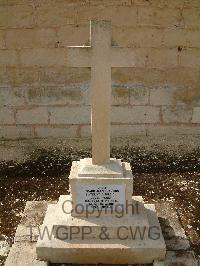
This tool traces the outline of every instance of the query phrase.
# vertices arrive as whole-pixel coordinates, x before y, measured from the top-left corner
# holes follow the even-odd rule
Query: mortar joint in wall
[[[147,105],[151,106],[150,105],[150,90],[152,89],[148,88],[148,100],[146,104]]]
[[[139,11],[137,6],[136,8],[136,26],[140,25],[139,24]]]
[[[50,124],[50,119],[51,113],[48,109],[47,114],[48,112],[48,118],[47,123]]]
[[[17,122],[17,109],[14,108],[13,111],[14,117],[14,121],[16,125]]]
[[[160,106],[159,114],[160,122],[160,123],[164,123],[162,111],[162,106]]]
[[[76,136],[75,137],[81,138],[81,130],[83,126],[82,124],[80,125],[78,125],[76,133]]]
[[[36,138],[38,137],[36,130],[36,126],[33,126],[32,129],[33,133],[33,137]]]

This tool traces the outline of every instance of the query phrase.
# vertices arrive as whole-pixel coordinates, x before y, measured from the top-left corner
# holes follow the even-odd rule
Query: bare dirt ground
[[[200,256],[200,187],[199,183],[200,173],[200,149],[196,148],[189,152],[174,154],[164,150],[162,152],[156,148],[150,151],[143,148],[135,147],[131,148],[127,146],[122,149],[116,148],[112,150],[112,157],[120,158],[131,163],[134,178],[133,195],[142,195],[147,202],[157,202],[168,201],[173,202],[178,213],[180,222],[185,230],[186,234],[190,239],[192,249]],[[0,161],[0,240],[11,240],[14,236],[16,228],[21,218],[26,201],[41,200],[57,200],[60,194],[69,194],[68,177],[72,161],[92,155],[86,150],[79,150],[69,149],[64,152],[56,148],[54,150],[38,149],[31,154],[30,158],[22,162],[10,161]],[[3,265],[3,257],[0,261]]]

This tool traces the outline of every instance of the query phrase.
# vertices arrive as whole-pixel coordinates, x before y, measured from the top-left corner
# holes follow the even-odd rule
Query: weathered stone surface
[[[125,203],[132,203],[132,184],[133,182],[131,169],[129,163],[122,163],[121,160],[111,159],[111,164],[97,165],[93,165],[91,162],[91,158],[87,158],[80,160],[80,162],[73,162],[69,178],[70,187],[71,191],[72,199],[72,206],[74,210],[80,203],[83,208],[83,212],[79,215],[78,212],[73,213],[74,216],[78,215],[80,216],[85,216],[86,212],[86,203],[82,201],[83,195],[82,193],[86,193],[83,188],[85,186],[100,186],[104,185],[111,186],[123,186],[122,191],[122,197],[118,203],[125,205]],[[90,214],[92,215],[96,215],[96,210]],[[104,210],[101,214],[104,215]],[[110,213],[110,210],[107,211]],[[81,194],[81,190],[83,190]]]
[[[75,87],[55,86],[50,86],[46,87],[32,88],[26,92],[27,96],[28,104],[33,105],[47,105],[45,106],[52,105],[64,105],[69,104],[73,105],[78,104],[82,104],[84,100],[83,93],[84,95],[84,88]]]
[[[47,259],[52,262],[58,262],[63,263],[67,261],[70,263],[83,263],[87,264],[92,262],[93,263],[102,263],[121,264],[148,263],[153,262],[154,259],[163,260],[165,256],[165,245],[161,234],[160,237],[153,240],[153,232],[149,234],[152,236],[147,239],[129,240],[118,240],[113,242],[112,238],[108,240],[98,239],[83,240],[59,241],[57,238],[49,239],[46,234],[43,239],[38,239],[37,246],[37,253],[39,257],[43,259]],[[154,205],[150,204],[146,205],[146,209],[150,226],[160,227],[155,212]],[[53,226],[51,222],[46,216],[44,223],[49,229]],[[112,256],[116,251],[118,256]],[[82,256],[83,251],[87,256]],[[53,248],[55,252],[50,252]],[[144,252],[144,250],[148,250],[148,252]],[[95,252],[93,251],[95,248]]]
[[[176,211],[175,210],[174,205],[171,203],[159,203],[161,204],[156,204],[157,210],[157,212],[162,230],[165,240],[167,248],[167,250],[188,250],[190,247],[189,239],[188,238],[185,234],[184,230],[181,225]]]
[[[18,139],[29,139],[34,137],[34,132],[32,127],[22,126],[16,125],[18,126],[9,125],[11,126],[0,126],[0,139],[5,140],[13,140],[17,138]]]
[[[35,107],[37,108],[33,108],[24,110],[18,110],[17,112],[16,119],[16,123],[19,124],[47,124],[48,122],[48,112],[47,108],[41,107]]]
[[[33,243],[25,241],[26,242],[19,242],[14,244],[5,263],[5,266],[20,266],[22,265],[27,266],[31,266],[34,261],[35,263],[36,257],[36,252],[35,243]],[[43,264],[46,265],[48,264]]]
[[[177,123],[175,122],[182,123],[188,123],[191,121],[192,117],[192,109],[191,107],[179,106],[163,106],[162,109],[162,116],[163,122],[168,123]]]
[[[193,110],[192,122],[195,123],[200,123],[200,107],[195,107]]]
[[[0,124],[13,124],[15,122],[14,115],[14,111],[11,109],[4,107],[5,108],[0,108]]]
[[[66,48],[67,45],[89,45],[89,20],[94,18],[111,20],[113,25],[112,38],[112,44],[118,51],[119,56],[113,53],[112,66],[117,66],[112,72],[114,89],[111,103],[116,107],[124,107],[135,105],[153,107],[157,106],[184,105],[188,107],[199,107],[199,95],[199,41],[200,35],[199,18],[200,2],[196,0],[190,1],[186,0],[162,1],[129,0],[103,1],[94,0],[70,1],[58,1],[52,0],[48,3],[36,0],[32,4],[28,1],[10,0],[1,0],[0,8],[0,87],[9,86],[7,96],[3,104],[7,109],[7,105],[16,107],[18,100],[15,94],[16,87],[21,91],[28,90],[30,94],[38,93],[40,89],[50,86],[60,91],[62,86],[72,87],[71,95],[46,97],[42,92],[40,96],[32,98],[28,96],[22,104],[45,105],[51,108],[51,105],[59,104],[74,105],[79,104],[81,107],[90,103],[89,97],[90,67],[89,61],[84,64],[80,62],[80,66],[88,66],[88,68],[75,70],[67,65],[77,65],[78,61],[76,54],[72,54],[71,60]],[[131,130],[129,121],[123,123],[119,117],[117,126],[119,134],[127,137],[138,136],[140,130]],[[170,123],[176,123],[177,132],[181,131],[181,121],[168,122],[160,116],[157,122],[150,120],[149,124],[161,123],[163,127]],[[65,132],[62,128],[46,133],[31,135],[36,138],[40,135],[51,137],[62,136]],[[194,111],[193,119],[186,122],[191,129],[190,135],[193,135],[195,124],[199,123]],[[8,131],[7,124],[3,124],[9,136],[12,135],[12,139],[18,139],[19,135],[17,129],[13,132]],[[74,87],[87,88],[87,92],[77,94]],[[152,130],[151,135],[157,137],[157,130]],[[71,138],[71,130],[66,132],[66,137]],[[150,103],[148,99],[148,89],[151,89]],[[83,130],[89,124],[82,123]],[[87,131],[78,137],[89,135]],[[177,109],[171,111],[176,117]],[[86,52],[82,59],[86,58],[89,53]],[[141,93],[141,97],[137,97],[137,92]],[[171,134],[167,129],[166,136]],[[139,123],[147,123],[139,119]],[[74,117],[73,124],[77,123]],[[142,88],[146,91],[142,94]],[[181,112],[180,117],[185,116]],[[54,10],[50,9],[54,5]]]
[[[17,89],[13,89],[6,87],[2,87],[4,88],[0,88],[0,106],[3,107],[7,107],[24,106],[25,104],[24,94],[24,90],[16,88]]]
[[[141,123],[155,123],[159,122],[160,118],[159,117],[160,109],[159,107],[149,106],[141,106],[121,107],[117,107],[113,106],[111,115],[112,113],[111,121],[114,123],[124,123],[128,124]]]
[[[1,50],[0,51],[0,65],[2,66],[6,65],[4,66],[16,66],[18,63],[17,51],[15,50],[9,50],[3,49]]]
[[[75,138],[79,137],[78,133],[79,127],[76,125],[68,125],[70,126],[62,127],[46,127],[40,126],[42,127],[36,127],[35,130],[35,134],[37,138],[66,138],[66,136],[70,137]]]
[[[200,128],[199,126],[193,127],[183,125],[178,127],[173,125],[165,126],[167,125],[155,125],[153,126],[151,125],[146,126],[147,134],[149,136],[155,137],[155,136],[159,137],[164,136],[168,138],[170,137],[177,138],[177,136],[181,137],[188,136],[192,136],[190,135],[196,136],[200,135]]]
[[[90,122],[90,108],[85,106],[81,106],[83,107],[67,107],[69,108],[63,107],[53,107],[49,108],[50,116],[50,124],[89,124]]]
[[[65,49],[61,48],[46,48],[30,49],[26,48],[28,49],[22,49],[20,52],[20,61],[23,66],[30,67],[37,66],[42,67],[40,66],[47,67],[56,66],[58,67],[66,65],[66,53]]]
[[[6,241],[0,241],[0,257],[6,257],[8,254],[11,248],[8,242]]]
[[[137,86],[139,87],[134,88],[136,87],[130,88],[130,104],[133,105],[147,105],[149,102],[149,89],[141,86]]]
[[[116,243],[120,240],[143,240],[148,239],[150,230],[149,223],[146,211],[142,203],[138,204],[138,208],[134,199],[132,205],[135,209],[135,213],[127,214],[120,214],[119,212],[112,216],[101,214],[95,216],[90,214],[88,217],[80,216],[79,217],[71,216],[72,210],[70,204],[68,203],[69,197],[62,196],[62,200],[60,199],[58,205],[51,205],[49,206],[45,217],[44,224],[45,225],[51,224],[51,227],[48,227],[50,233],[53,232],[53,236],[58,239],[66,241],[73,240],[79,240],[81,245],[83,240],[97,239],[97,241],[102,240],[101,238],[102,228],[107,228],[107,232],[109,235],[109,239],[113,239]],[[43,226],[39,229],[38,227],[37,238],[45,230]],[[41,232],[39,235],[39,230]],[[66,203],[63,205],[61,204]]]
[[[36,260],[36,255],[35,251],[36,242],[29,242],[30,236],[25,241],[19,242],[13,245],[12,250],[9,255],[7,259],[6,266],[21,266],[22,261],[24,266],[29,266],[36,261],[38,263],[47,263],[45,262],[40,262]],[[179,250],[181,251],[167,251],[167,257],[166,255],[165,265],[169,266],[173,266],[173,265],[178,263],[185,266],[197,266],[198,262],[195,258],[193,252],[191,251]],[[31,224],[33,221],[33,226],[35,223],[41,222],[42,218],[45,214],[47,205],[48,203],[44,201],[40,202],[28,202],[28,207],[24,213],[24,216],[27,217],[26,224]],[[156,204],[157,211],[159,216],[168,221],[170,217],[170,213],[172,213],[173,224],[177,224],[174,228],[178,226],[179,229],[180,224],[177,218],[176,211],[173,207],[173,205],[164,203],[164,205]],[[40,209],[40,217],[38,221],[37,217],[35,220],[35,213],[34,211],[36,207],[36,214]],[[175,246],[171,246],[170,249],[176,248]],[[156,266],[158,265],[160,266],[160,264],[155,264]],[[162,228],[163,226],[162,222],[161,224]],[[157,261],[153,263],[158,263]],[[180,229],[177,230],[180,232]],[[166,234],[163,235],[166,237]],[[175,233],[176,235],[176,228]]]
[[[44,29],[8,29],[6,32],[6,42],[7,48],[11,49],[24,48],[35,48],[50,47],[54,47],[57,40],[56,37],[56,32],[54,29],[46,28],[48,29],[42,28]]]

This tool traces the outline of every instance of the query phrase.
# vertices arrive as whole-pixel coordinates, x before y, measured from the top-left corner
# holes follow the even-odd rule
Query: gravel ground
[[[154,202],[169,201],[174,203],[179,216],[180,221],[190,239],[192,248],[200,255],[200,188],[199,184],[200,170],[200,148],[195,148],[189,152],[171,153],[169,151],[160,149],[156,146],[150,150],[139,147],[127,147],[122,148],[114,148],[112,151],[112,157],[120,158],[131,163],[134,177],[134,185],[133,187],[134,195],[142,195],[147,202]],[[29,158],[22,162],[12,161],[0,161],[0,240],[12,241],[17,226],[20,221],[26,201],[41,200],[57,200],[60,194],[69,194],[68,177],[72,161],[92,156],[86,149],[82,150],[78,150],[70,149],[63,151],[57,148],[49,150],[43,149],[34,150]]]

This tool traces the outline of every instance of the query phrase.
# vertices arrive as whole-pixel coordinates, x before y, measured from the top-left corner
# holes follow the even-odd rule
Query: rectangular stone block
[[[130,89],[130,104],[133,105],[147,105],[149,101],[149,89],[142,86],[138,86],[140,85],[132,87]]]
[[[33,29],[10,29],[6,30],[6,45],[8,49],[27,48],[32,48],[51,47],[55,47],[57,40],[56,35],[56,31],[53,29],[48,29],[50,28],[44,29],[37,29],[31,28]]]
[[[148,59],[149,52],[148,48],[129,48],[119,47],[115,47],[115,48],[111,50],[111,67],[142,67],[146,66],[147,62],[147,57]]]
[[[42,48],[38,49],[22,49],[20,52],[20,61],[22,65],[27,67],[28,66],[62,66],[66,65],[66,53],[65,49],[61,48]]]
[[[146,126],[142,125],[112,125],[111,128],[111,137],[115,137],[130,136],[146,136]]]
[[[17,67],[8,67],[7,66],[6,71],[8,82],[8,84],[12,86],[13,87],[15,87],[24,88],[26,84],[27,85],[31,86],[38,85],[39,81],[39,69],[36,67],[19,67],[15,66]]]
[[[133,67],[131,68],[112,68],[112,79],[114,83],[114,84],[119,85],[119,84],[125,86],[134,88],[135,86],[140,87],[144,86],[148,87],[152,85],[155,85],[162,84],[166,81],[165,72],[167,70],[160,69],[141,67]]]
[[[13,88],[3,87],[1,88],[0,89],[0,107],[7,106],[24,106],[25,104],[24,90],[20,88]]]
[[[34,137],[33,129],[30,127],[25,126],[21,126],[15,125],[17,126],[0,126],[0,139],[5,140],[10,140],[25,139],[29,139]]]
[[[195,47],[199,48],[200,46],[200,30],[196,29],[190,30],[192,29],[165,29],[164,32],[164,38],[163,42],[165,46],[174,47],[180,46],[189,47]]]
[[[72,198],[72,207],[74,211],[72,214],[74,216],[83,216],[87,215],[87,210],[89,211],[91,216],[95,216],[97,211],[100,210],[102,215],[111,214],[109,215],[114,215],[115,213],[116,204],[120,204],[125,208],[126,204],[132,202],[132,194],[133,190],[132,185],[132,172],[129,164],[122,163],[121,160],[111,159],[109,164],[97,165],[92,165],[90,158],[80,159],[80,162],[73,162],[69,178],[70,187]],[[81,214],[80,211],[80,207],[81,209]]]
[[[7,23],[8,27],[10,27],[14,28],[18,27],[22,28],[25,27],[29,28],[35,26],[34,13],[34,7],[26,4],[27,5],[19,5],[7,6],[7,11],[8,19]]]
[[[122,124],[118,125],[111,125],[111,137],[115,137],[130,136],[145,136],[146,134],[146,127],[143,125],[125,125]],[[80,136],[84,138],[87,137],[91,137],[91,126],[89,125],[82,125],[80,131]]]
[[[65,84],[66,74],[66,68],[64,67],[57,67],[51,66],[53,67],[40,67],[39,70],[39,77],[40,83],[43,87],[43,85],[47,86],[48,85],[52,85],[57,84],[55,85],[61,84]]]
[[[19,124],[47,124],[48,122],[48,112],[47,108],[43,107],[34,107],[36,108],[26,109],[18,110],[16,116],[16,123]]]
[[[156,49],[153,48],[149,50],[149,55],[147,65],[148,67],[157,68],[169,68],[178,66],[178,54],[177,49],[165,49],[167,48]]]
[[[195,127],[180,125],[175,126],[171,125],[172,126],[160,125],[152,125],[154,126],[148,125],[147,128],[147,136],[154,136],[152,137],[159,136],[176,136],[181,135],[179,136],[190,135],[200,135],[200,127]]]
[[[4,107],[2,108],[0,108],[0,124],[13,124],[15,122],[14,115],[14,110]]]
[[[159,107],[145,106],[136,106],[132,107],[112,107],[112,117],[111,121],[114,123],[128,123],[132,124],[137,123],[158,123],[160,120],[160,116],[159,118],[160,113],[160,109]]]
[[[79,25],[78,27],[74,25],[68,25],[64,27],[60,27],[58,30],[57,37],[58,42],[59,40],[59,45],[64,46],[74,46],[89,45],[90,38],[90,34],[88,25]]]
[[[27,90],[26,89],[26,94],[28,102],[28,104],[33,105],[59,105],[68,104],[82,104],[84,99],[83,96],[84,93],[81,88],[60,86],[46,86],[48,87],[31,88]]]
[[[37,70],[39,70],[39,77],[40,83],[42,86],[46,85],[44,86],[52,85],[57,86],[58,84],[65,85],[73,87],[88,88],[90,83],[91,74],[90,72],[90,68],[66,67],[65,66],[59,67],[60,66],[54,67],[55,66],[51,67],[41,67]]]
[[[154,260],[164,260],[166,252],[165,242],[161,233],[161,229],[155,211],[154,205],[150,204],[145,205],[149,223],[152,228],[157,228],[159,234],[161,235],[155,239],[151,231],[147,240],[137,239],[128,239],[124,240],[120,239],[113,241],[113,239],[107,239],[105,240],[97,237],[94,239],[89,239],[81,240],[79,239],[71,241],[64,241],[54,238],[49,239],[46,233],[43,239],[39,239],[36,246],[37,255],[40,259],[49,261],[53,263],[74,263],[89,264],[91,263],[96,264],[101,263],[105,264],[109,263],[114,264],[138,264],[153,263]],[[45,218],[43,225],[48,227],[50,232],[52,228],[52,220],[48,218],[53,216],[48,214]],[[50,205],[47,214],[51,213]],[[113,254],[117,254],[117,256],[113,256]],[[82,255],[84,251],[85,256]]]
[[[140,6],[142,7],[138,7],[138,21],[139,25],[146,25],[151,26],[149,25],[160,26],[172,26],[176,25],[179,26],[183,24],[183,22],[181,16],[181,11],[178,9],[174,9],[166,8],[166,7],[162,9],[153,7],[144,7]]]
[[[5,28],[8,26],[8,13],[7,6],[0,6],[0,27]]]
[[[182,51],[180,61],[181,59],[181,66],[186,67],[192,67],[196,68],[200,67],[200,49],[187,49]]]
[[[8,85],[9,84],[7,76],[6,67],[7,66],[0,66],[0,87],[4,87]]]
[[[187,123],[191,122],[192,116],[192,110],[190,107],[180,106],[163,106],[162,109],[162,116],[163,122],[168,123]]]
[[[189,1],[191,0],[185,0],[184,3],[184,7],[187,8],[198,8],[199,6],[199,1],[197,0]]]
[[[77,126],[59,127],[41,127],[37,126],[36,128],[35,126],[35,134],[37,138],[74,138],[78,137],[78,128]]]
[[[76,23],[76,14],[77,10],[76,9],[73,5],[69,5],[68,2],[64,1],[58,2],[56,1],[53,6],[54,6],[53,10],[51,4],[41,4],[40,1],[36,11],[35,12],[36,19],[36,23],[39,27],[39,25],[43,25],[43,27],[54,27],[59,26],[57,27],[64,26],[70,24],[70,25]]]
[[[125,87],[121,86],[113,86],[112,89],[112,100],[111,104],[114,105],[125,105],[129,104],[129,89],[124,86]]]
[[[178,67],[174,67],[166,69],[165,70],[165,83],[167,82],[169,85],[174,86],[178,88],[180,87],[180,90],[186,86],[189,88],[194,85],[195,86],[198,81],[199,77],[199,72],[197,68],[193,67],[186,67],[176,66]]]
[[[161,87],[150,89],[150,105],[158,106],[163,105],[170,105],[185,104],[179,100],[177,96],[179,94],[178,91],[179,91],[177,88],[165,86],[166,87]]]
[[[183,9],[183,12],[182,13],[185,25],[187,27],[199,28],[200,22],[200,9],[198,5],[198,8],[187,8]],[[191,3],[194,1],[190,1]]]
[[[1,30],[0,31],[0,49],[5,49],[5,31]]]
[[[13,66],[18,65],[18,60],[17,51],[15,50],[0,50],[0,65],[3,66]]]
[[[200,123],[200,107],[195,107],[193,108],[192,123]]]
[[[114,44],[123,47],[160,47],[162,43],[162,31],[161,29],[142,27],[134,27],[133,23],[132,27],[124,27],[126,26],[120,27],[113,27],[113,40]]]
[[[77,8],[78,15],[77,16],[77,22],[80,24],[89,24],[89,21],[95,17],[95,19],[102,20],[111,20],[113,26],[123,26],[121,25],[128,26],[132,26],[136,24],[137,18],[137,10],[134,6],[128,7],[130,6],[106,6],[108,7],[101,5],[97,6],[89,6],[91,7],[85,6],[81,6]]]
[[[82,106],[83,107],[53,107],[49,108],[50,114],[50,124],[86,124],[90,123],[90,109],[91,108]]]

